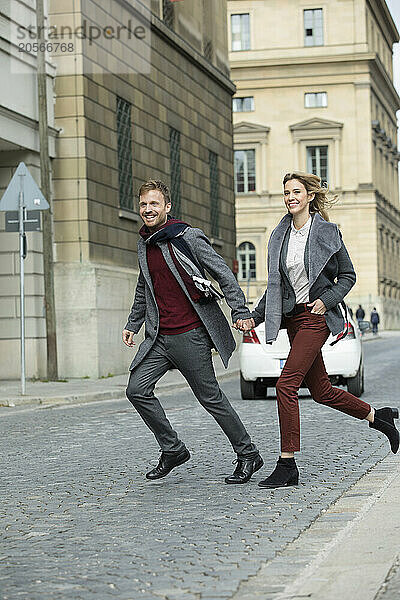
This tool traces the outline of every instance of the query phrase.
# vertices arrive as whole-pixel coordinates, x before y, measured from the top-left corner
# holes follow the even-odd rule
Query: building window
[[[323,13],[322,9],[308,9],[304,11],[304,46],[320,46],[324,44],[323,33]]]
[[[236,193],[246,193],[255,191],[256,187],[255,160],[255,149],[249,149],[247,150],[236,150],[234,153],[234,164],[235,186]]]
[[[325,92],[319,92],[315,93],[305,93],[305,108],[327,107],[327,93]]]
[[[170,163],[171,185],[172,213],[173,211],[174,216],[181,217],[181,172],[180,149],[180,132],[174,128],[170,128]]]
[[[246,50],[250,49],[250,14],[235,14],[231,16],[231,47],[232,51],[237,51]]]
[[[117,145],[118,167],[119,191],[119,206],[133,211],[133,186],[132,163],[131,117],[131,104],[118,96],[117,99],[117,108],[116,112],[117,120]]]
[[[244,242],[239,245],[238,250],[239,274],[238,273],[239,279],[245,280],[256,279],[256,252],[255,247],[252,243],[248,242]]]
[[[211,235],[218,237],[219,235],[219,179],[218,160],[218,156],[215,152],[209,151],[209,165],[210,187],[210,203],[211,225]]]
[[[244,112],[253,111],[255,110],[254,105],[254,98],[255,97],[252,96],[248,97],[239,97],[233,98],[233,112]]]
[[[328,179],[328,145],[322,146],[307,146],[306,150],[307,152],[307,168],[308,172],[318,175],[321,179],[323,183],[327,183]]]
[[[174,9],[173,2],[170,0],[162,0],[162,18],[165,24],[172,29],[173,29],[174,25]]]

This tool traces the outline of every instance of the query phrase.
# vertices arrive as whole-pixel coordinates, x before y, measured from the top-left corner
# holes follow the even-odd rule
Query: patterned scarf
[[[173,247],[183,254],[200,272],[205,281],[205,271],[194,256],[188,244],[183,238],[182,234],[191,225],[178,219],[168,216],[167,222],[163,225],[155,232],[151,233],[145,224],[140,230],[139,233],[147,245],[157,245],[161,242],[167,242],[168,248],[172,259],[176,267],[193,302],[202,304],[210,301],[209,297],[205,295],[203,291],[197,287],[192,277],[186,270],[177,257]]]

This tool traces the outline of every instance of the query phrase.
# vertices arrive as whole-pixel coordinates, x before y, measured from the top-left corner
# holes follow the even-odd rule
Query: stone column
[[[337,188],[341,188],[340,171],[340,155],[339,140],[336,136],[334,139],[334,143],[335,165],[335,187]]]
[[[261,192],[266,192],[268,183],[267,178],[267,143],[268,142],[264,141],[260,143],[261,164]]]
[[[293,150],[293,160],[294,168],[296,171],[300,170],[300,143],[298,139],[294,139]]]

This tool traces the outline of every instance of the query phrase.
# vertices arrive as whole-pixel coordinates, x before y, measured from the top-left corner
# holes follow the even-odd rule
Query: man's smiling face
[[[151,232],[155,231],[167,221],[167,216],[171,209],[171,202],[166,203],[163,193],[159,190],[151,190],[140,196],[139,203],[139,213],[144,223]]]

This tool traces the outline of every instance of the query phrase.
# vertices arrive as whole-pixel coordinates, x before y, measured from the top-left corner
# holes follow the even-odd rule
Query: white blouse
[[[311,216],[302,228],[298,230],[295,228],[292,220],[286,263],[290,282],[295,292],[296,298],[296,304],[309,302],[309,282],[304,263],[304,257],[305,249],[312,221]]]

